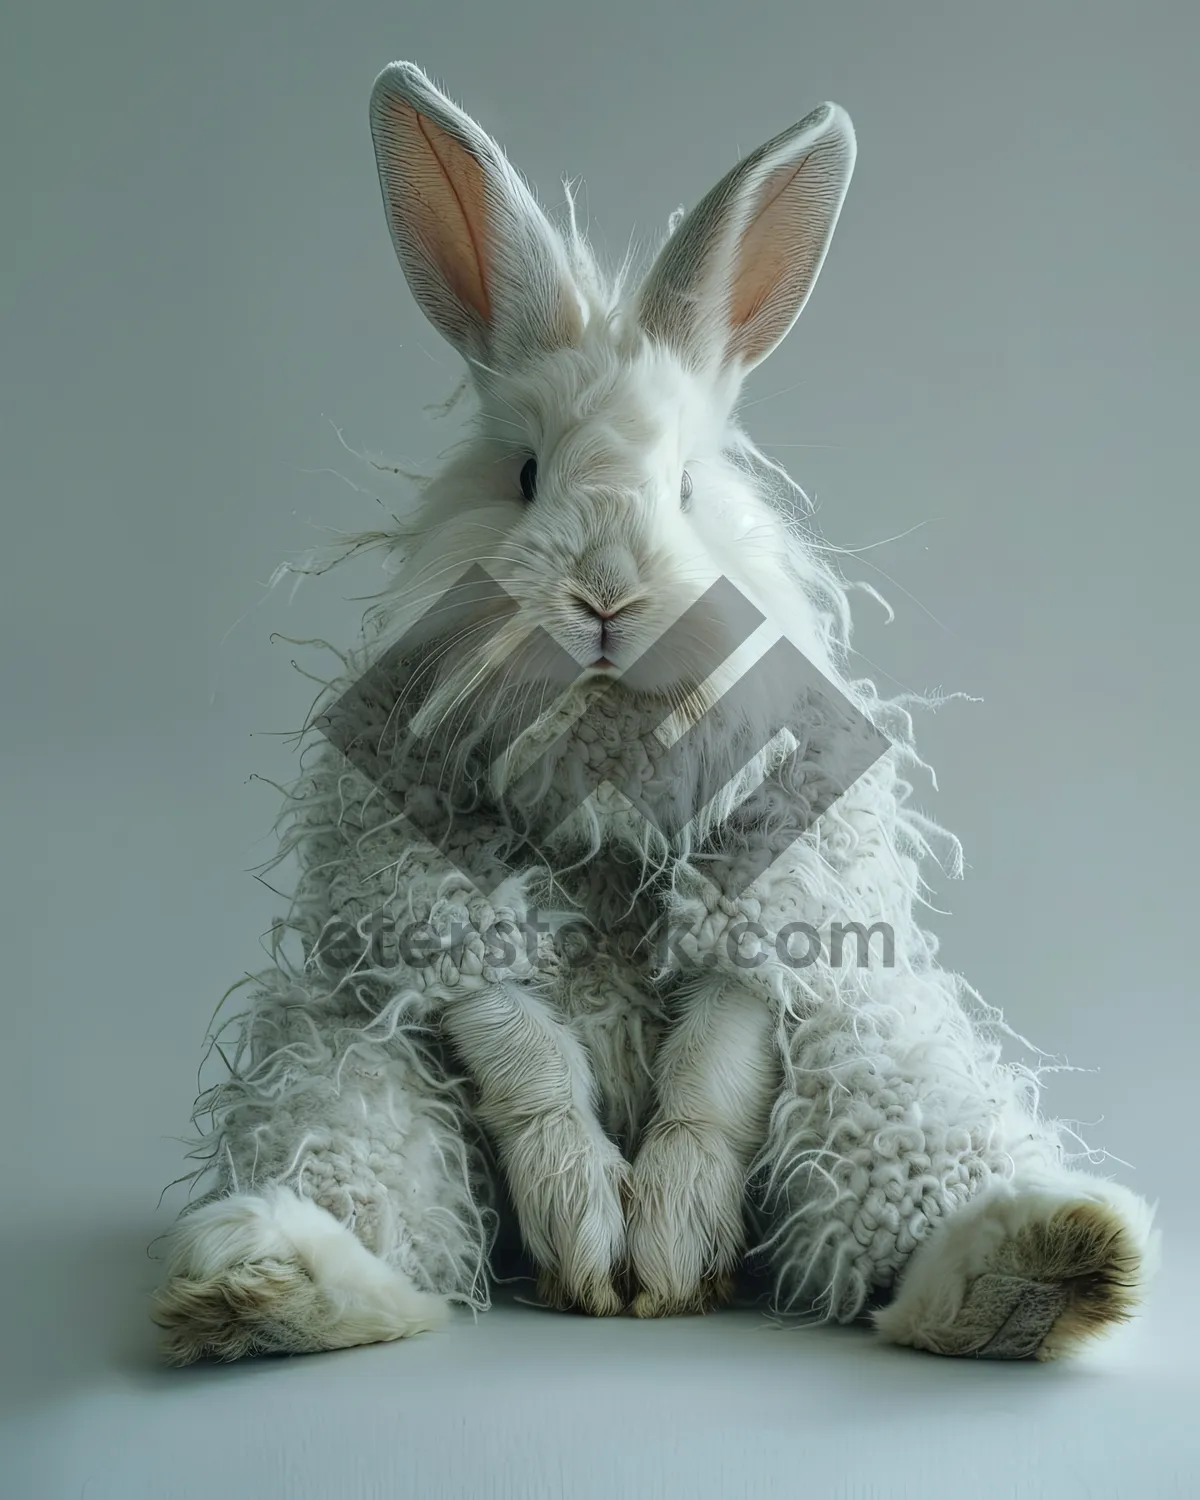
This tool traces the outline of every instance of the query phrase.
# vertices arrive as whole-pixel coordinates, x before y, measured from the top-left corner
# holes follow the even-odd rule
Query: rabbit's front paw
[[[659,1121],[651,1129],[633,1165],[629,1239],[632,1273],[637,1289],[631,1310],[635,1316],[654,1317],[706,1312],[730,1300],[734,1274],[744,1249],[743,1195],[744,1175],[735,1152],[719,1134],[703,1125],[676,1121]]]
[[[529,1127],[515,1144],[523,1190],[518,1195],[518,1214],[525,1240],[539,1266],[538,1293],[545,1302],[561,1310],[574,1310],[601,1317],[619,1314],[625,1307],[626,1236],[629,1166],[614,1143],[590,1123],[569,1115],[544,1119]]]

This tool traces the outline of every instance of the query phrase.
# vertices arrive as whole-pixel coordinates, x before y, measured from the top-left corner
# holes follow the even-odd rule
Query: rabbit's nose
[[[606,609],[599,606],[591,600],[575,594],[575,601],[586,611],[598,620],[606,622],[615,618],[626,605],[621,604],[614,608]]]
[[[610,544],[593,546],[580,557],[567,586],[573,601],[593,617],[603,622],[610,621],[638,600],[643,592],[636,560],[628,549]]]

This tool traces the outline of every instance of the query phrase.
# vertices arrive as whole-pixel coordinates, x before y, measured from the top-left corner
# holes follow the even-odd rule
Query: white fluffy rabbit
[[[931,825],[907,807],[908,715],[847,675],[847,591],[808,537],[797,490],[744,435],[733,416],[743,379],[789,332],[817,279],[855,164],[851,121],[828,103],[745,158],[676,226],[642,281],[602,275],[574,224],[558,234],[494,142],[411,64],[396,63],[375,82],[370,115],[390,232],[414,297],[465,360],[479,408],[472,437],[401,522],[404,565],[375,632],[328,690],[315,757],[288,797],[289,839],[303,869],[288,923],[305,951],[256,977],[230,1078],[210,1094],[209,1192],[178,1219],[155,1312],[170,1360],[323,1349],[401,1337],[436,1325],[453,1299],[487,1305],[492,1245],[501,1220],[517,1227],[548,1301],[594,1314],[672,1315],[714,1307],[754,1250],[782,1308],[847,1321],[869,1310],[885,1338],[946,1354],[1053,1357],[1127,1317],[1140,1298],[1153,1239],[1150,1210],[1129,1191],[1072,1167],[1027,1070],[1000,1060],[1001,1025],[937,959],[914,914]]]

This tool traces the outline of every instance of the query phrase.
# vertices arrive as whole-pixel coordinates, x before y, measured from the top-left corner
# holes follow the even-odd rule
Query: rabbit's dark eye
[[[693,490],[692,480],[690,474],[685,470],[682,474],[680,493],[681,504],[681,508],[685,510],[689,508]]]
[[[531,456],[523,466],[520,473],[520,485],[523,496],[526,502],[532,502],[536,496],[537,476],[537,459]]]

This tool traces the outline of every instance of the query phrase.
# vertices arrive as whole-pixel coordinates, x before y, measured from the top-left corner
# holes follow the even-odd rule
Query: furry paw
[[[438,1327],[447,1312],[442,1298],[418,1290],[408,1277],[371,1253],[325,1209],[285,1188],[274,1186],[257,1193],[238,1193],[216,1200],[182,1216],[170,1233],[166,1283],[154,1295],[152,1317],[162,1330],[160,1347],[167,1362],[181,1366],[203,1358],[230,1361],[252,1354],[313,1352],[397,1339]]]
[[[510,1145],[508,1167],[523,1236],[539,1268],[539,1293],[550,1306],[600,1316],[613,1316],[625,1307],[626,1212],[629,1166],[609,1137],[571,1114],[533,1121]]]
[[[566,1285],[559,1272],[541,1269],[537,1279],[537,1294],[542,1303],[555,1310],[565,1312],[578,1312],[599,1317],[617,1315],[624,1311],[626,1300],[622,1278],[615,1277],[599,1280],[583,1290]]]
[[[677,1291],[666,1295],[660,1291],[643,1289],[638,1291],[629,1308],[631,1315],[640,1318],[654,1318],[708,1313],[728,1304],[732,1298],[734,1287],[733,1274],[714,1274],[706,1276],[694,1286],[686,1299],[681,1299]]]
[[[638,1288],[631,1310],[636,1317],[656,1317],[707,1312],[727,1302],[732,1294],[733,1274],[744,1252],[744,1173],[730,1145],[717,1133],[702,1126],[679,1122],[660,1122],[651,1129],[634,1162],[629,1237],[632,1272]]]
[[[1134,1194],[1111,1183],[1074,1173],[1060,1182],[1024,1187],[1002,1184],[991,1187],[940,1225],[915,1252],[893,1301],[874,1315],[875,1325],[888,1341],[946,1355],[1004,1359],[1054,1359],[1074,1353],[1083,1343],[1128,1320],[1141,1301],[1157,1236],[1151,1231],[1152,1211]]]

